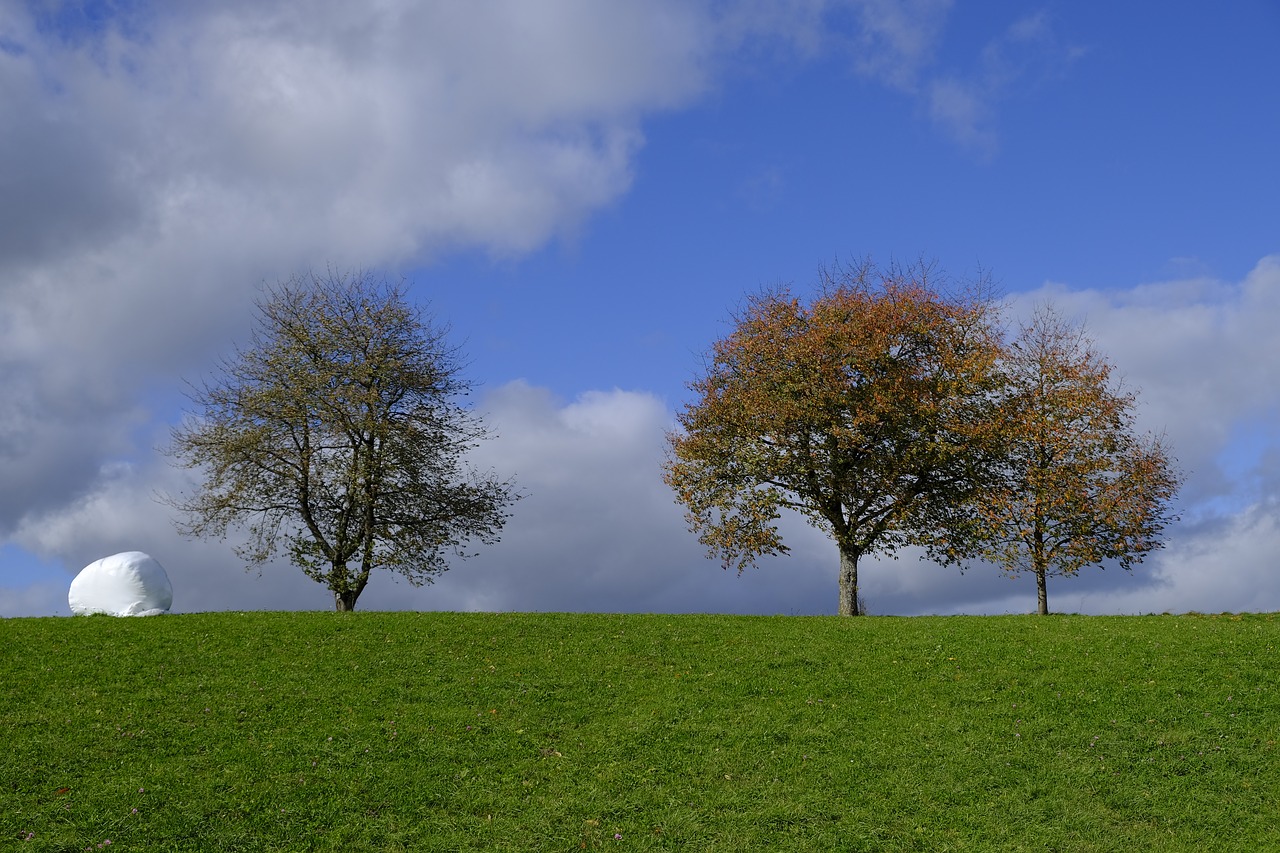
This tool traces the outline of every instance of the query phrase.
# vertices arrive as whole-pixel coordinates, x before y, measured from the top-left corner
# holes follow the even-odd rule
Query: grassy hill
[[[1280,619],[1263,616],[831,618],[403,613],[223,613],[140,619],[0,619],[0,846],[25,850],[1064,850],[1280,850]]]

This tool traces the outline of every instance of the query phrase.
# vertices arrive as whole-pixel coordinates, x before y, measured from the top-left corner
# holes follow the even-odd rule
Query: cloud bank
[[[642,115],[682,105],[707,87],[704,17],[679,2],[610,3],[559,0],[546,3],[500,2],[462,6],[392,2],[371,9],[342,2],[137,5],[104,23],[80,20],[72,3],[37,16],[30,7],[8,2],[0,33],[0,112],[14,118],[0,126],[0,161],[24,167],[5,171],[0,219],[0,383],[0,460],[7,489],[0,501],[0,537],[23,519],[84,494],[101,478],[103,462],[131,454],[135,430],[153,415],[144,401],[206,365],[244,326],[257,282],[282,278],[316,262],[395,269],[457,247],[479,246],[497,254],[522,253],[564,234],[629,189]]]
[[[212,4],[123,3],[97,15],[80,5],[5,3],[0,29],[0,112],[19,119],[0,125],[0,162],[22,166],[4,171],[0,229],[0,460],[7,488],[0,502],[0,538],[26,515],[58,507],[93,488],[106,461],[137,456],[136,432],[171,401],[179,378],[201,371],[245,326],[256,286],[316,264],[401,270],[464,248],[512,258],[575,233],[586,220],[630,190],[645,117],[688,106],[714,89],[736,64],[761,51],[800,57],[842,52],[865,75],[892,85],[918,86],[931,65],[949,4],[930,0],[902,5],[878,2],[688,3],[671,0],[551,0],[535,4],[514,0],[454,5],[393,0],[371,7],[331,1],[243,0]]]
[[[476,451],[476,464],[514,474],[527,497],[516,505],[501,542],[454,566],[434,584],[415,589],[386,575],[376,576],[360,602],[361,609],[563,610],[820,614],[835,612],[836,552],[826,537],[797,519],[784,519],[784,537],[793,550],[737,577],[706,557],[659,476],[666,435],[675,419],[667,403],[644,391],[590,391],[568,402],[522,380],[492,388],[477,405],[497,435]],[[1185,520],[1167,530],[1167,547],[1132,572],[1088,569],[1079,578],[1050,580],[1050,607],[1089,613],[1279,610],[1280,590],[1271,580],[1280,543],[1280,455],[1275,452],[1280,390],[1265,378],[1272,345],[1256,334],[1280,320],[1280,258],[1267,258],[1241,282],[1171,282],[1106,293],[1050,285],[1015,300],[1015,314],[1051,298],[1066,315],[1080,317],[1140,394],[1141,427],[1165,431],[1189,476],[1180,503]],[[154,501],[156,489],[176,489],[185,474],[152,459],[112,469],[94,493],[20,526],[15,542],[76,567],[109,552],[147,545],[174,579],[175,610],[331,608],[329,595],[294,568],[278,562],[259,574],[243,572],[227,543],[182,541],[171,527],[168,508]],[[1035,608],[1034,580],[1002,578],[993,568],[977,567],[964,573],[920,561],[908,550],[899,558],[863,562],[861,577],[871,613],[1023,613]],[[65,612],[65,586],[50,585],[44,600],[39,589],[5,591],[2,612]],[[1226,453],[1242,432],[1263,434],[1256,454]]]
[[[1075,56],[1042,15],[994,29],[982,54],[951,65],[940,60],[940,40],[953,10],[946,0],[685,3],[678,0],[552,0],[446,4],[240,1],[205,4],[121,4],[109,18],[93,19],[78,5],[0,2],[0,115],[0,161],[0,209],[0,541],[75,569],[110,552],[141,548],[161,560],[175,581],[175,609],[331,607],[325,592],[285,565],[245,575],[226,544],[179,541],[154,493],[177,486],[177,476],[153,451],[165,438],[183,376],[199,375],[246,327],[256,286],[315,264],[400,270],[467,248],[510,259],[573,234],[631,190],[648,117],[695,104],[760,56],[840,59],[856,75],[909,97],[951,139],[980,149],[994,143],[998,104],[1025,82],[1051,77]],[[420,591],[377,578],[361,603],[366,607],[834,612],[835,556],[829,542],[800,522],[786,529],[793,553],[736,579],[705,559],[657,475],[669,407],[645,390],[593,390],[564,402],[532,383],[496,386],[480,403],[502,436],[478,452],[487,465],[514,473],[527,491],[501,543]],[[1256,591],[1276,552],[1278,390],[1266,372],[1279,355],[1272,331],[1280,318],[1280,261],[1269,257],[1242,281],[1191,280],[1100,292],[1049,285],[1040,292],[1087,319],[1100,345],[1144,393],[1144,425],[1166,430],[1191,477],[1183,494],[1188,521],[1171,533],[1170,547],[1132,577],[1109,573],[1060,584],[1064,604],[1092,611],[1280,608]],[[866,594],[873,612],[996,612],[1029,610],[1031,594],[978,570],[964,577],[906,557],[865,568]],[[0,574],[0,614],[66,613],[66,578],[46,567],[29,583]]]

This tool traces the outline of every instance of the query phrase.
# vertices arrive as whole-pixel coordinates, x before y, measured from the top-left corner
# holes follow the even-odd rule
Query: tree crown
[[[917,539],[924,529],[945,523],[950,504],[980,484],[991,439],[992,379],[998,351],[994,304],[981,288],[942,290],[932,284],[929,267],[879,269],[865,264],[824,271],[820,291],[807,305],[784,288],[750,297],[728,336],[713,345],[705,373],[689,384],[699,397],[678,415],[681,431],[670,435],[665,477],[686,507],[688,521],[711,551],[741,570],[761,554],[786,552],[775,523],[782,508],[794,509],[830,531],[840,547],[859,554],[892,549]]]
[[[192,388],[190,396],[198,411],[174,430],[171,451],[185,466],[202,471],[205,483],[192,495],[171,501],[184,513],[183,531],[196,536],[224,536],[230,526],[248,526],[249,540],[237,552],[252,565],[262,565],[282,548],[307,573],[353,603],[374,568],[386,568],[422,584],[447,567],[447,554],[461,555],[466,540],[495,541],[506,515],[502,508],[516,497],[509,482],[467,468],[462,457],[487,435],[484,424],[459,402],[472,387],[461,375],[457,350],[447,343],[447,328],[435,325],[405,299],[405,289],[364,273],[298,277],[265,289],[250,342],[221,364],[215,378]]]

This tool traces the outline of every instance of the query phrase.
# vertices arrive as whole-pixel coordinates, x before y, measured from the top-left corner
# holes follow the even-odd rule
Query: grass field
[[[18,850],[459,850],[1280,850],[1280,619],[1262,616],[830,618],[401,613],[190,614],[148,619],[0,619],[0,847]]]

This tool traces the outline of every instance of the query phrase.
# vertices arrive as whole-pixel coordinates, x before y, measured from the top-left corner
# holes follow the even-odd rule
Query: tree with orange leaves
[[[1006,376],[1001,423],[1006,434],[1003,482],[971,505],[975,537],[964,538],[963,545],[981,542],[975,555],[996,564],[1013,577],[1028,571],[1037,577],[1038,613],[1048,615],[1047,580],[1049,576],[1074,576],[1085,566],[1113,561],[1128,571],[1151,551],[1162,547],[1161,530],[1176,518],[1169,506],[1182,480],[1161,437],[1134,434],[1135,392],[1123,389],[1113,378],[1114,367],[1097,352],[1081,327],[1065,321],[1050,305],[1040,306],[1007,350],[1002,369]],[[953,542],[948,549],[953,557],[962,549]]]
[[[713,345],[706,373],[688,386],[699,396],[678,415],[681,430],[669,434],[664,477],[686,509],[686,519],[710,553],[741,572],[760,556],[787,553],[776,524],[782,509],[796,510],[834,538],[839,554],[839,614],[859,615],[858,562],[867,553],[892,553],[907,544],[960,546],[967,527],[961,514],[976,491],[987,485],[1000,458],[997,423],[999,335],[994,327],[995,308],[982,283],[968,288],[935,289],[931,268],[922,265],[884,270],[867,263],[822,271],[820,293],[807,305],[784,288],[754,296],[734,318],[733,333]]]

